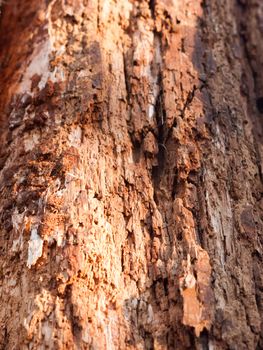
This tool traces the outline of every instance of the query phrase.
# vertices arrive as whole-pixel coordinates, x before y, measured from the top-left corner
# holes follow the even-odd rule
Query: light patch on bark
[[[64,241],[63,243],[64,231],[62,229],[58,228],[57,227],[54,231],[53,236],[49,237],[47,238],[49,239],[46,239],[50,245],[53,241],[56,241],[57,246],[59,247],[63,246]]]
[[[148,118],[151,119],[153,118],[155,111],[154,105],[153,104],[149,104],[148,109]]]
[[[35,75],[41,76],[41,80],[39,81],[38,86],[41,90],[44,88],[48,80],[50,80],[54,82],[59,81],[63,81],[65,77],[64,72],[56,67],[51,73],[49,68],[50,54],[52,53],[52,49],[51,38],[48,38],[43,42],[37,46],[36,46],[34,54],[32,56],[31,62],[27,65],[25,74],[23,75],[23,79],[19,87],[18,92],[21,93],[26,93],[24,92],[30,93],[32,81],[32,77]],[[62,53],[63,49],[62,51],[57,53]]]
[[[213,344],[211,340],[209,340],[208,345],[208,349],[210,350],[214,350],[215,349]]]
[[[221,152],[225,154],[226,149],[225,146],[225,140],[222,138],[224,137],[223,134],[220,129],[218,125],[215,126],[216,136],[214,140],[215,145]]]
[[[23,223],[25,212],[19,213],[17,208],[16,207],[12,215],[12,224],[15,229],[17,232],[20,231],[22,223]]]
[[[33,133],[35,134],[30,135],[30,138],[28,138],[24,139],[24,143],[25,151],[27,152],[34,149],[34,147],[38,144],[39,140],[39,134]]]
[[[115,346],[113,346],[113,342],[111,329],[110,324],[107,324],[106,327],[106,339],[107,349],[112,350],[116,349],[115,348]]]
[[[44,339],[46,343],[46,344],[50,344],[50,343],[52,339],[52,326],[47,322],[49,321],[45,321],[44,323],[43,321],[41,332],[42,330],[43,337],[44,335]]]
[[[68,137],[69,139],[70,145],[75,147],[79,147],[81,143],[82,133],[82,131],[80,127],[78,126],[72,130]]]
[[[30,91],[32,82],[31,80],[32,76],[36,74],[43,77],[39,83],[39,87],[43,88],[50,74],[49,69],[49,61],[50,45],[48,41],[46,41],[40,45],[36,47],[35,52],[32,56],[32,59],[30,63],[27,68],[26,72],[23,77],[23,79],[20,85],[19,86],[19,92],[22,93],[29,91]]]
[[[28,252],[27,267],[31,268],[31,266],[36,264],[37,260],[42,256],[43,246],[43,241],[37,232],[37,228],[36,227],[32,229],[31,232],[30,240],[28,244]]]
[[[154,117],[155,111],[156,113],[155,108],[158,96],[160,92],[159,79],[159,74],[162,67],[162,58],[160,44],[160,40],[155,38],[154,43],[155,50],[154,53],[153,62],[153,66],[151,70],[150,71],[149,78],[151,86],[151,90],[149,95],[148,97],[149,101],[148,110],[148,117],[150,120]]]
[[[91,339],[88,327],[87,325],[82,331],[82,340],[86,343],[88,344],[91,343],[92,339]]]
[[[11,247],[12,252],[17,252],[22,250],[23,244],[23,239],[22,234],[17,238],[19,239],[14,240],[12,244],[12,249]]]
[[[220,215],[220,211],[216,212],[210,209],[209,204],[207,207],[211,210],[210,213],[211,214],[210,218],[212,227],[217,237],[216,244],[218,253],[219,253],[221,265],[223,268],[224,270],[225,260],[225,255],[223,243],[223,236],[221,222]]]
[[[22,250],[23,246],[23,235],[22,237],[23,229],[23,224],[25,213],[26,212],[19,213],[16,207],[15,210],[11,217],[12,223],[13,226],[16,232],[19,232],[19,237],[13,241],[11,249],[12,252],[17,252]]]
[[[48,19],[48,26],[47,26],[49,38],[50,47],[50,51],[56,51],[59,56],[65,52],[65,43],[66,39],[65,32],[61,27],[62,22],[60,18],[54,21],[54,19],[52,15],[53,11],[56,12],[56,6],[57,0],[52,0],[49,4],[47,10],[46,18]],[[73,12],[71,6],[66,6],[65,1],[61,1],[61,5],[64,13],[70,16],[73,16]],[[74,16],[75,15],[76,17],[77,13],[75,12],[81,12],[83,9],[82,5],[79,2],[78,11],[75,10]]]
[[[153,309],[150,303],[148,306],[147,319],[147,323],[150,324],[154,321],[154,316]]]
[[[10,287],[14,287],[15,286],[17,282],[16,279],[12,278],[8,280],[7,285]]]
[[[212,228],[216,236],[216,240],[217,250],[218,251],[222,268],[225,270],[224,266],[225,264],[226,258],[225,254],[231,254],[232,250],[233,232],[233,228],[232,209],[230,196],[227,188],[220,196],[216,194],[213,189],[213,182],[215,183],[216,180],[213,173],[209,171],[206,171],[205,174],[207,185],[206,198],[207,208]],[[214,198],[212,203],[211,198]]]
[[[82,14],[85,10],[85,6],[82,1],[78,1],[77,4],[77,6],[73,7],[71,3],[68,4],[68,1],[63,0],[61,3],[62,3],[63,12],[69,16],[81,16]]]

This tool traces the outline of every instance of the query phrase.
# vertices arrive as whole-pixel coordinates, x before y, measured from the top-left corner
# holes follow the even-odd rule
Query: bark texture
[[[0,344],[2,349],[255,349],[263,349],[262,204],[262,196],[263,30],[263,3],[259,0],[176,0],[88,0],[9,0],[2,8],[0,35],[0,90],[0,194],[0,297]]]

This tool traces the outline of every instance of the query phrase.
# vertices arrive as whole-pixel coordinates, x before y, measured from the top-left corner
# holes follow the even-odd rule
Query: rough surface
[[[263,59],[263,5],[260,0],[243,1],[225,0],[152,0],[148,1],[80,0],[25,1],[10,0],[3,6],[0,29],[0,111],[0,221],[0,301],[0,347],[7,349],[263,349],[262,211],[263,207],[262,167]]]

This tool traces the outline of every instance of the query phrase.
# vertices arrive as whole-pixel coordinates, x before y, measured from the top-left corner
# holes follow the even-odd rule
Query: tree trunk
[[[262,273],[263,249],[262,124],[263,102],[263,2],[259,0],[140,0],[8,0],[2,6],[0,35],[1,39],[0,112],[0,223],[1,272],[0,349],[210,349],[263,349],[263,280]]]

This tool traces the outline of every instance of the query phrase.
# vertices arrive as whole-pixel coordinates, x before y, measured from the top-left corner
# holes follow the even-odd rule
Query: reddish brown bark
[[[0,127],[1,131],[0,172],[0,214],[1,278],[0,343],[3,349],[258,349],[263,348],[262,329],[262,195],[262,113],[263,109],[262,62],[263,44],[262,39],[263,7],[259,0],[245,1],[158,0],[150,1],[78,0],[26,1],[9,0],[2,10],[1,25]]]

